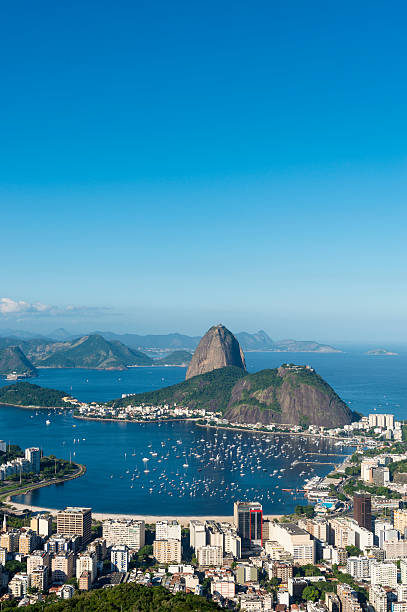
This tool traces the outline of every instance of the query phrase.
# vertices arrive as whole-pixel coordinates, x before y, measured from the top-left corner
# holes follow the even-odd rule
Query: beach
[[[209,520],[213,520],[219,522],[224,522],[233,523],[233,516],[228,515],[206,516],[174,516],[164,515],[160,516],[152,515],[125,514],[119,513],[104,513],[92,512],[92,518],[97,521],[103,521],[109,519],[122,519],[143,520],[148,524],[163,520],[176,520],[183,526],[189,526],[189,522],[192,520],[198,520],[202,521]],[[10,501],[8,504],[9,508],[13,507],[20,512],[27,509],[31,512],[36,513],[48,513],[55,517],[60,510],[52,508],[48,508],[36,506],[31,506]],[[262,519],[279,519],[283,515],[264,515]]]

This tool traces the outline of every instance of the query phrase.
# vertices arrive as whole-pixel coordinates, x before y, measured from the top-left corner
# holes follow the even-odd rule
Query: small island
[[[58,390],[46,388],[26,382],[18,382],[13,384],[0,388],[0,404],[32,409],[55,408],[72,408],[75,401],[66,393]]]
[[[378,349],[373,349],[366,352],[367,355],[376,356],[396,356],[399,354],[398,353],[390,351],[386,349],[382,348],[376,348]]]

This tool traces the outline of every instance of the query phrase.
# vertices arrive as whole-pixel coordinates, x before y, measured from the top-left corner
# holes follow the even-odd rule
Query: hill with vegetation
[[[155,391],[137,394],[124,399],[113,400],[110,405],[117,406],[148,404],[153,405],[173,404],[211,411],[220,411],[233,423],[248,423],[308,425],[315,425],[329,427],[339,427],[350,423],[358,418],[341,399],[327,382],[312,369],[305,366],[286,365],[276,369],[269,369],[250,374],[235,366],[220,368],[204,374],[198,375],[178,384]]]
[[[31,376],[35,376],[37,372],[34,366],[18,346],[10,346],[0,350],[0,375],[6,375],[14,373],[20,375]]]
[[[142,352],[131,349],[118,341],[108,341],[100,335],[89,335],[78,339],[70,343],[63,343],[63,346],[44,359],[40,360],[37,365],[41,367],[64,368],[116,369],[120,370],[125,369],[129,366],[145,366],[153,364],[153,360]]]
[[[158,365],[163,366],[187,366],[191,360],[192,356],[191,352],[181,350],[179,351],[175,351],[164,357],[160,359],[154,360],[153,365],[156,366]]]
[[[75,595],[72,599],[56,601],[52,603],[46,603],[45,610],[49,612],[97,612],[107,611],[134,612],[208,612],[222,609],[217,604],[208,601],[203,597],[191,594],[179,593],[174,595],[162,587],[158,586],[146,586],[133,583],[128,583],[105,589],[95,590]],[[44,608],[44,602],[39,602],[30,606],[24,607],[31,612],[43,612]],[[3,611],[16,608],[18,602],[14,599],[14,602],[3,602]]]
[[[11,385],[0,387],[0,404],[10,404],[19,406],[52,407],[69,407],[69,402],[68,404],[61,398],[69,396],[68,394],[54,389],[50,389],[26,382],[18,382]]]
[[[122,406],[146,404],[153,405],[174,404],[196,408],[216,411],[220,410],[224,411],[227,409],[228,403],[232,389],[236,383],[245,373],[241,368],[231,366],[219,369],[192,378],[177,384],[154,391],[136,394],[123,399],[114,400],[108,403],[116,407]]]

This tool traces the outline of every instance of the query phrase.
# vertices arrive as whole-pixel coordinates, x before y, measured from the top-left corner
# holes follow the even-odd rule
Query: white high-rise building
[[[397,584],[397,567],[396,563],[390,562],[373,562],[371,565],[371,585],[374,586],[378,585],[379,586],[387,587],[396,588]]]
[[[102,526],[103,532],[103,537],[106,541],[106,546],[117,545],[125,545],[132,550],[137,551],[145,545],[145,522],[142,520],[109,519],[104,521]]]
[[[156,522],[156,540],[166,540],[175,539],[181,541],[181,525],[176,521],[172,521],[165,520]]]
[[[203,522],[198,520],[191,520],[189,525],[190,529],[190,546],[196,551],[201,547],[206,545],[206,531],[205,526]]]
[[[368,557],[349,557],[347,560],[347,571],[354,579],[358,580],[362,580],[369,579],[371,574],[371,568],[372,558]]]
[[[127,546],[123,545],[119,545],[111,548],[110,561],[111,559],[111,568],[112,572],[117,572],[126,573],[128,570],[128,565],[129,557],[128,550]]]
[[[403,584],[407,584],[407,560],[401,560],[400,563],[401,579],[401,583]]]

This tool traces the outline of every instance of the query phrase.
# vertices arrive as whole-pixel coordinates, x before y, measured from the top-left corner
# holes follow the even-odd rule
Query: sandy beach
[[[161,516],[129,514],[105,513],[92,512],[92,518],[98,521],[102,521],[110,518],[115,519],[123,519],[143,520],[147,523],[154,523],[161,520],[178,520],[182,526],[188,526],[191,520],[213,520],[219,522],[224,522],[233,523],[233,515],[223,516],[173,516],[165,515]],[[6,505],[10,508],[13,507],[17,510],[21,511],[27,509],[34,513],[45,512],[55,516],[60,511],[57,509],[26,505],[11,501]],[[263,519],[270,519],[279,518],[283,515],[264,515]]]

